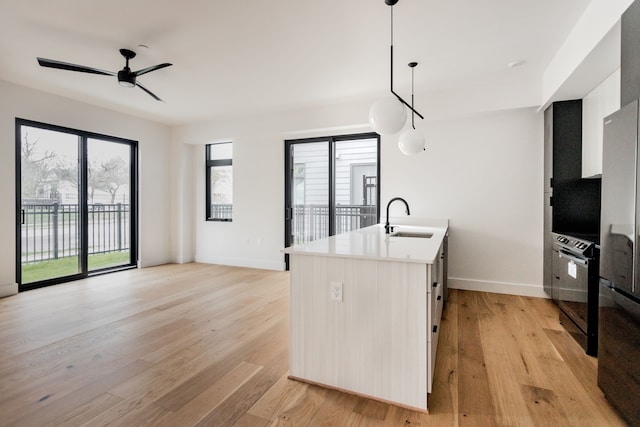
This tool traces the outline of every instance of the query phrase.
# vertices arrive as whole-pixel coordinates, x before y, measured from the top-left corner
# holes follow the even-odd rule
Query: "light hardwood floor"
[[[299,426],[318,425],[341,426],[613,426],[624,425],[596,386],[596,359],[586,356],[559,324],[557,309],[549,300],[465,291],[452,291],[443,315],[433,392],[429,402],[430,414],[422,414],[383,403],[288,380],[288,273],[198,264],[188,264],[131,270],[0,299],[0,426],[111,425],[134,426]]]

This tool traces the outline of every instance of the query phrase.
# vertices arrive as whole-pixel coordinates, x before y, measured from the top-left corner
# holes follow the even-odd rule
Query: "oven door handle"
[[[578,264],[582,265],[587,266],[588,261],[584,259],[579,258],[562,250],[561,250],[557,252],[560,254],[558,255],[562,258],[563,257],[568,259]]]

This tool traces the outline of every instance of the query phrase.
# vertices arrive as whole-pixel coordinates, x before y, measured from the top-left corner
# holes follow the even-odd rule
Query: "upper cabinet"
[[[582,149],[582,177],[590,177],[602,174],[603,127],[603,119],[620,108],[620,89],[621,73],[618,69],[583,99],[583,113],[582,130],[583,134]]]
[[[620,68],[613,73],[583,99],[583,126],[582,177],[590,177],[602,174],[603,119],[625,105],[640,97],[640,0],[635,0],[622,15],[621,19],[620,56]]]
[[[624,106],[640,97],[640,1],[635,0],[623,14],[621,20],[621,81],[620,88],[621,92],[620,107]]]
[[[550,172],[553,179],[553,186],[580,178],[581,174],[582,127],[582,100],[570,100],[553,103],[545,113],[545,147],[552,153],[545,153],[545,160],[550,160],[551,165],[545,165],[545,175]]]

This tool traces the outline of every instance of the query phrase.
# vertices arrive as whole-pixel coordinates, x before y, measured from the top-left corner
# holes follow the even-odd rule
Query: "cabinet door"
[[[430,316],[428,344],[427,354],[428,358],[427,368],[428,370],[428,381],[427,385],[429,394],[432,390],[432,389],[439,336],[441,328],[441,321],[444,302],[443,291],[443,284],[435,282],[437,286],[433,287],[430,295],[430,302],[429,306]]]
[[[640,45],[638,41],[640,34],[640,2],[634,1],[624,13],[621,18],[621,68],[621,101],[620,105],[624,106],[640,97]]]
[[[553,108],[553,104],[547,108],[544,113],[544,193],[547,193],[551,191],[551,179],[553,175]]]
[[[552,222],[552,208],[551,203],[553,194],[552,189],[553,163],[553,113],[554,105],[552,104],[544,112],[544,196],[543,239],[543,287],[546,293],[551,297],[553,277],[551,270],[551,254],[552,244],[551,240]]]

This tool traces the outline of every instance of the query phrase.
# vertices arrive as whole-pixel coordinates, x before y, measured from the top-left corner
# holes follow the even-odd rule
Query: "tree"
[[[111,204],[115,203],[115,199],[119,188],[129,182],[129,171],[127,163],[121,157],[114,157],[103,162],[89,161],[87,167],[88,172],[87,185],[88,199],[93,202],[96,191],[102,191],[110,194],[111,198]],[[68,182],[77,189],[79,184],[78,179],[79,177],[76,165],[68,164],[58,163],[55,172],[59,179]]]
[[[43,152],[38,150],[38,145],[39,139],[31,141],[28,132],[25,132],[22,139],[21,150],[21,190],[23,198],[37,198],[41,189],[43,184],[51,179],[57,157],[56,153],[47,150]]]
[[[91,182],[89,186],[94,189],[106,192],[111,195],[111,204],[115,203],[115,198],[119,188],[123,185],[128,184],[129,180],[129,171],[127,163],[121,157],[115,157],[102,162],[96,167],[91,168],[89,175]]]

